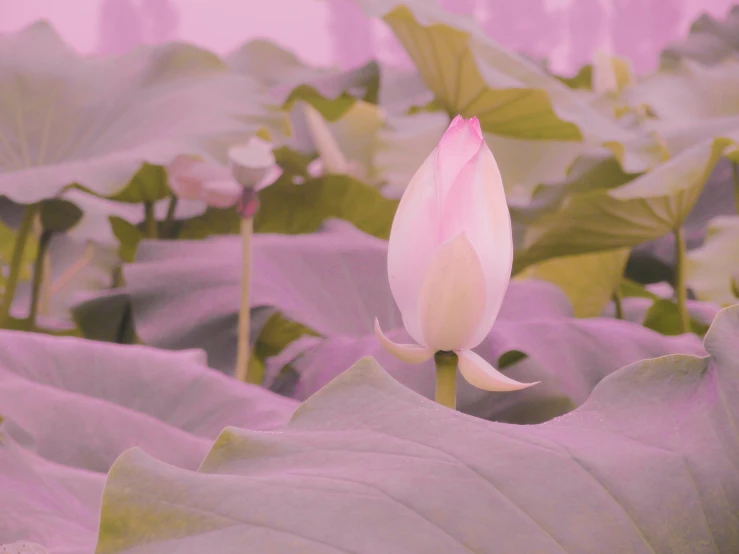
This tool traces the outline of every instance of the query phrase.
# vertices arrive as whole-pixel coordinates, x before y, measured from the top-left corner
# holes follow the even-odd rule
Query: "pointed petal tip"
[[[473,116],[469,121],[470,126],[472,127],[480,139],[484,138],[482,133],[480,122],[476,116]]]
[[[460,371],[466,380],[472,385],[479,389],[497,392],[509,392],[526,389],[541,382],[523,383],[514,380],[506,376],[496,369],[480,356],[474,352],[467,350],[462,350],[457,352],[458,356],[458,366]]]
[[[410,344],[399,344],[392,341],[385,336],[380,327],[378,319],[375,318],[374,326],[375,334],[382,346],[390,353],[397,358],[404,362],[412,364],[417,364],[422,363],[432,358],[436,352],[432,349],[418,345]]]

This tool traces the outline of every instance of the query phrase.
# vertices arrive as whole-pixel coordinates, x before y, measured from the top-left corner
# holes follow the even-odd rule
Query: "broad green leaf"
[[[297,403],[252,386],[233,381],[205,366],[203,351],[166,352],[144,347],[128,347],[68,338],[61,339],[28,333],[4,331],[0,333],[0,404],[3,415],[0,451],[0,544],[22,540],[43,543],[52,553],[87,554],[94,551],[105,475],[120,453],[135,445],[180,468],[197,469],[214,438],[228,425],[257,429],[278,429],[293,413]]]
[[[732,286],[736,272],[739,268],[739,216],[722,216],[716,218],[710,223],[707,231],[705,243],[701,247],[691,250],[688,254],[686,268],[688,284],[699,299],[713,302],[725,306],[739,302]]]
[[[144,239],[144,235],[136,226],[121,218],[114,216],[110,216],[110,222],[111,228],[113,233],[119,242],[117,253],[120,258],[123,262],[130,263],[134,261],[136,252],[140,241]]]
[[[564,291],[572,303],[575,317],[594,317],[600,315],[620,285],[629,252],[628,247],[614,250],[549,259],[526,270],[524,276],[552,282]]]
[[[585,89],[589,90],[592,88],[593,70],[593,64],[587,64],[582,66],[574,76],[570,77],[557,76],[558,79],[570,88],[575,89]]]
[[[79,296],[71,308],[72,319],[80,330],[83,337],[91,340],[121,344],[140,344],[140,340],[136,335],[132,313],[131,300],[124,290],[116,288]]]
[[[728,137],[700,143],[686,150],[647,173],[620,187],[571,195],[559,211],[544,215],[527,230],[525,245],[514,261],[514,274],[534,263],[560,256],[590,253],[636,245],[662,236],[673,231],[682,225],[701,193],[706,182],[722,153],[734,141]]]
[[[306,554],[332,552],[417,552],[447,554],[494,551],[503,553],[622,552],[732,552],[739,547],[739,531],[734,524],[739,505],[739,481],[736,468],[739,446],[734,424],[738,411],[739,308],[723,310],[704,341],[709,357],[677,355],[642,361],[620,369],[599,383],[579,410],[542,425],[521,426],[483,421],[441,407],[416,395],[387,375],[375,360],[364,358],[301,406],[279,434],[225,429],[197,472],[173,467],[136,448],[120,456],[108,475],[104,496],[97,554],[196,553],[208,548],[225,553],[242,552],[244,544],[257,551]]]
[[[374,188],[348,176],[328,175],[320,178],[309,180],[297,186],[284,178],[259,192],[260,209],[255,218],[254,225],[255,233],[285,233],[289,234],[308,233],[316,231],[326,219],[337,218],[350,222],[363,231],[381,238],[388,238],[398,201],[384,197]]]
[[[55,198],[45,200],[41,202],[39,213],[41,226],[45,230],[56,232],[65,232],[69,230],[79,222],[83,215],[81,209],[70,201]]]
[[[77,189],[69,189],[60,197],[77,205],[83,212],[82,218],[78,224],[70,230],[69,234],[79,240],[92,242],[104,246],[117,248],[119,241],[111,227],[110,218],[118,218],[134,226],[139,226],[143,223],[145,211],[143,205],[115,201],[89,194]],[[179,199],[177,203],[174,216],[176,221],[185,220],[202,215],[206,210],[207,206],[201,201]],[[155,215],[160,224],[165,220],[171,199],[167,198],[153,203]]]
[[[236,234],[240,232],[241,216],[232,208],[222,209],[220,208],[208,207],[203,214],[188,219],[182,222],[178,227],[177,237],[184,240],[202,239],[212,235],[221,235]]]
[[[657,295],[642,289],[642,294],[624,295],[621,300],[623,320],[641,325],[666,336],[672,336],[680,334],[678,310],[669,284],[670,293]],[[703,336],[722,307],[708,302],[688,300],[686,305],[690,321],[691,331],[697,335]],[[611,318],[616,317],[615,307],[612,302],[604,310],[602,315]],[[636,292],[632,288],[631,292]]]
[[[668,299],[658,299],[652,305],[646,313],[644,319],[643,324],[646,328],[654,330],[664,335],[680,335],[682,332],[680,325],[678,305],[673,301]],[[707,326],[703,325],[691,318],[690,325],[691,331],[699,335],[703,335],[707,330]]]
[[[370,16],[383,18],[410,56],[428,87],[434,92],[437,102],[449,115],[478,116],[484,132],[524,139],[582,140],[584,134],[594,133],[604,140],[622,140],[628,135],[625,131],[581,102],[568,87],[522,57],[506,51],[491,41],[470,18],[444,12],[436,4],[420,0],[400,2],[393,0],[359,0],[360,4]]]
[[[647,298],[653,300],[659,299],[659,296],[655,294],[639,283],[626,278],[622,278],[619,288],[619,293],[624,297],[630,297]]]
[[[110,199],[116,201],[137,204],[147,202],[155,202],[162,199],[169,198],[172,193],[168,185],[168,180],[167,173],[164,167],[145,163],[133,177],[123,190],[111,196]]]
[[[269,317],[260,331],[252,352],[249,365],[249,382],[261,384],[264,380],[266,360],[283,352],[290,344],[304,336],[318,336],[316,332],[304,325],[287,319],[280,312],[276,312]]]
[[[213,54],[191,45],[175,43],[137,48],[126,54],[101,59],[82,56],[70,48],[46,22],[38,22],[17,32],[0,37],[0,97],[5,108],[0,119],[0,193],[19,203],[30,203],[55,196],[73,182],[102,196],[111,196],[121,191],[143,164],[166,165],[177,155],[184,153],[225,161],[228,143],[246,139],[262,127],[278,131],[285,121],[285,115],[268,106],[268,98],[259,91],[254,81],[229,72],[226,64]]]

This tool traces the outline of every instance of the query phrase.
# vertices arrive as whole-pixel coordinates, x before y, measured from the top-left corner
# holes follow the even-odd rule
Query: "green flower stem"
[[[20,275],[26,244],[33,227],[33,221],[39,209],[39,204],[26,205],[18,231],[17,231],[7,279],[3,296],[0,302],[0,328],[7,328],[10,320],[10,311],[17,287]]]
[[[150,239],[156,239],[158,235],[157,223],[154,208],[154,203],[149,201],[144,202],[145,219],[144,223],[145,227],[145,236]]]
[[[624,316],[622,298],[623,298],[620,290],[616,289],[613,294],[613,300],[615,307],[615,315],[616,319],[623,320]]]
[[[686,270],[685,266],[686,258],[686,246],[683,228],[679,226],[674,232],[675,243],[676,263],[675,293],[679,317],[680,333],[686,333],[690,332],[690,321],[687,310],[687,301]]]
[[[737,214],[739,214],[739,166],[736,162],[732,162],[733,181],[734,187],[735,206],[736,208]]]
[[[53,231],[46,230],[41,233],[39,241],[36,259],[34,264],[31,296],[28,320],[31,329],[35,328],[41,296],[42,286],[44,282],[44,272],[46,256],[50,244],[53,237]]]
[[[249,369],[249,363],[250,349],[249,345],[250,323],[250,307],[249,303],[250,281],[250,267],[251,263],[250,246],[253,229],[253,218],[249,217],[241,219],[242,257],[241,294],[237,341],[237,359],[235,371],[235,377],[239,380],[245,382],[250,382]]]
[[[456,382],[458,358],[456,354],[452,352],[437,352],[434,358],[436,366],[436,385],[435,398],[436,402],[449,408],[455,410],[456,408]]]
[[[170,198],[167,211],[163,225],[163,235],[167,238],[175,238],[172,236],[174,233],[174,219],[178,203],[178,199],[176,195],[171,195]]]

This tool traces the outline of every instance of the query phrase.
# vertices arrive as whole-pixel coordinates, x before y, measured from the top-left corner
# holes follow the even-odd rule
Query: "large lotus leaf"
[[[245,43],[225,58],[232,71],[249,76],[257,80],[277,103],[283,104],[289,100],[301,99],[309,102],[317,109],[321,110],[322,104],[342,97],[350,107],[354,98],[366,98],[370,100],[377,95],[379,73],[377,64],[373,62],[349,71],[325,68],[311,67],[301,60],[293,53],[269,41],[257,39]]]
[[[705,243],[699,248],[694,249],[688,253],[686,268],[688,284],[699,299],[713,302],[722,305],[729,305],[737,302],[737,276],[739,276],[739,216],[720,216],[710,223]]]
[[[683,230],[688,251],[695,249],[702,245],[706,236],[706,231],[715,217],[737,214],[731,163],[728,159],[721,159],[714,169],[695,205],[685,220]],[[662,238],[647,242],[633,248],[627,269],[628,273],[641,282],[649,283],[664,280],[674,280],[675,251],[674,236],[667,235]]]
[[[534,189],[530,198],[522,197],[509,197],[508,201],[513,223],[525,226],[535,222],[544,215],[554,213],[563,206],[569,195],[612,189],[627,183],[640,175],[641,171],[634,173],[625,172],[621,163],[613,154],[604,147],[589,148],[575,159],[569,168],[566,177],[558,182],[549,184],[543,183]]]
[[[53,553],[90,554],[95,539],[103,478],[115,459],[125,450],[135,445],[170,463],[193,470],[201,463],[211,441],[228,425],[257,429],[271,429],[281,426],[291,415],[297,403],[255,387],[238,383],[203,365],[203,351],[167,352],[139,346],[125,347],[75,339],[62,339],[27,333],[0,331],[0,412],[3,418],[0,458],[0,543],[31,539],[43,544]]]
[[[23,449],[8,437],[3,437],[0,443],[0,488],[3,492],[0,496],[0,552],[5,553],[2,546],[22,541],[26,543],[33,541],[46,546],[52,554],[89,554],[94,551],[99,523],[100,502],[105,480],[105,473],[66,466],[52,462],[28,450]],[[8,547],[8,554],[39,554],[32,550],[14,552]]]
[[[239,236],[213,238],[202,241],[145,241],[141,243],[136,263],[125,265],[124,272],[126,287],[118,293],[91,299],[75,308],[80,326],[93,332],[103,324],[111,326],[106,336],[117,336],[130,298],[137,334],[147,344],[164,348],[176,349],[196,347],[206,349],[210,366],[231,372],[234,363],[241,275],[241,246]],[[251,299],[255,342],[262,326],[275,310],[325,336],[360,336],[371,333],[375,316],[388,329],[398,328],[402,321],[389,289],[387,278],[387,243],[337,221],[321,232],[309,235],[254,235],[252,245]],[[506,296],[515,301],[504,301],[500,318],[516,318],[518,313],[571,315],[571,308],[566,297],[554,286],[512,283]]]
[[[693,59],[705,65],[712,65],[728,57],[736,54],[739,48],[739,7],[733,6],[724,20],[719,20],[704,12],[697,20],[692,23],[689,34],[683,39],[668,46],[661,54],[661,66],[666,67],[672,67],[678,64],[681,59],[686,58]]]
[[[177,43],[137,48],[125,55],[105,58],[82,57],[67,46],[48,24],[41,22],[0,38],[0,94],[6,107],[1,118],[0,193],[19,203],[29,203],[53,196],[73,182],[104,196],[112,195],[124,187],[144,163],[165,165],[181,152],[225,160],[225,142],[245,138],[265,126],[278,133],[285,116],[266,108],[266,99],[260,94],[254,81],[228,72],[227,66],[214,55],[190,45]]]
[[[449,114],[479,117],[484,132],[524,139],[581,140],[583,135],[596,136],[603,141],[623,141],[631,134],[584,103],[565,85],[521,56],[506,51],[491,41],[470,17],[444,12],[436,3],[423,0],[357,0],[369,16],[382,18],[388,24],[415,64],[428,88],[434,92],[438,104]]]
[[[734,143],[734,135],[700,143],[689,148],[643,175],[619,187],[572,194],[559,211],[545,214],[527,230],[525,245],[514,261],[514,271],[517,272],[531,264],[561,256],[589,253],[631,246],[662,237],[681,226],[694,206],[715,166],[725,149]]]
[[[646,104],[658,118],[668,121],[686,123],[691,123],[699,120],[735,116],[739,113],[739,95],[735,92],[739,84],[739,59],[728,58],[710,68],[685,58],[675,67],[654,73],[635,86],[629,94],[630,104]]]
[[[708,357],[677,355],[642,361],[620,369],[600,383],[577,411],[541,425],[520,426],[484,421],[441,407],[411,392],[386,374],[375,360],[365,358],[302,405],[282,432],[269,434],[225,429],[197,472],[178,469],[134,449],[122,455],[110,471],[104,494],[98,554],[194,553],[214,549],[225,554],[242,552],[245,544],[255,551],[290,553],[357,552],[453,554],[467,552],[525,553],[653,552],[676,553],[733,552],[739,548],[736,514],[739,509],[738,441],[734,422],[739,415],[739,308],[722,311],[705,341]]]
[[[572,303],[575,317],[591,317],[599,315],[610,301],[614,293],[620,285],[629,253],[629,249],[620,249],[550,259],[530,267],[523,273],[528,277],[545,280],[554,283],[564,291]]]
[[[678,353],[702,355],[703,351],[697,336],[665,337],[631,322],[600,318],[578,320],[532,308],[527,312],[515,310],[524,317],[510,320],[503,312],[486,339],[475,351],[492,364],[501,368],[512,351],[526,355],[521,361],[516,358],[504,368],[505,375],[523,382],[542,381],[538,386],[508,394],[491,393],[474,388],[459,376],[457,383],[459,395],[458,406],[461,411],[483,418],[520,423],[541,422],[566,413],[582,403],[600,380],[624,365],[646,358]],[[291,395],[300,400],[308,398],[345,370],[355,360],[365,356],[374,356],[390,374],[401,383],[428,398],[434,398],[434,363],[408,364],[398,360],[384,350],[373,334],[362,337],[341,337],[325,339],[307,337],[300,339],[268,363],[269,376],[275,375],[280,367],[288,364],[299,378]],[[407,333],[402,329],[387,333],[397,342],[410,342]],[[534,288],[528,291],[533,298],[541,297],[546,289],[538,291]],[[505,303],[515,309],[516,299],[507,297]]]
[[[328,175],[308,179],[292,169],[286,172],[273,184],[261,190],[259,194],[260,207],[254,221],[254,232],[260,233],[302,234],[318,231],[327,219],[336,218],[348,221],[367,233],[383,238],[388,238],[398,201],[384,196],[374,187],[347,175]],[[198,239],[217,234],[234,234],[239,232],[240,217],[235,209],[209,209],[203,214],[184,221],[178,228],[178,238]]]
[[[77,398],[81,407],[85,403],[94,408],[106,405],[109,414],[117,410],[122,416],[151,422],[152,429],[157,420],[163,425],[173,426],[193,435],[211,438],[225,425],[235,425],[261,429],[273,428],[283,423],[295,406],[292,402],[252,386],[237,383],[204,365],[205,355],[200,349],[173,353],[142,346],[120,346],[73,338],[60,338],[34,334],[3,331],[0,335],[0,383],[2,387],[26,391],[30,398]],[[46,417],[34,403],[26,404],[9,393],[4,395],[2,415],[20,427],[38,428],[52,442],[82,441],[84,437],[56,436],[33,417]],[[85,457],[70,447],[58,448],[49,448],[50,455],[58,455],[64,450],[72,457]],[[106,440],[129,440],[124,437],[110,436]],[[35,436],[34,443],[40,449],[40,436]],[[24,417],[14,418],[11,408]],[[78,409],[69,404],[69,410]],[[65,425],[61,419],[57,425]]]
[[[252,268],[250,299],[252,306],[276,308],[288,318],[300,322],[325,335],[360,335],[371,331],[374,317],[379,317],[382,323],[392,328],[401,324],[401,319],[390,293],[386,272],[387,242],[339,225],[318,233],[292,236],[288,235],[256,234],[252,240]],[[126,290],[131,299],[138,334],[146,343],[172,349],[171,341],[180,336],[180,348],[195,344],[207,335],[206,329],[220,321],[219,332],[235,336],[241,277],[241,238],[235,236],[213,238],[202,241],[144,241],[140,245],[136,263],[124,267]]]

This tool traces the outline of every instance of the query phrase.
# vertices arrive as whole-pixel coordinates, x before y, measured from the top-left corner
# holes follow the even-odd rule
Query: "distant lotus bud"
[[[218,165],[201,161],[189,156],[177,156],[167,168],[170,189],[178,198],[186,200],[200,200],[213,207],[226,208],[234,205],[240,200],[242,187],[234,180],[229,169]]]
[[[227,208],[237,204],[242,197],[243,187],[233,179],[225,179],[216,181],[207,181],[203,183],[203,187],[201,193],[201,199],[210,206],[221,208]]]
[[[244,187],[257,187],[264,182],[265,178],[274,170],[276,162],[272,149],[272,144],[257,137],[253,137],[246,144],[233,147],[229,150],[229,158],[231,165],[232,177]]]
[[[501,374],[471,349],[479,345],[488,334],[499,312],[510,278],[513,255],[511,223],[500,172],[492,153],[487,146],[476,118],[465,120],[458,115],[452,122],[435,149],[415,174],[401,199],[391,230],[388,253],[388,269],[390,286],[407,331],[418,344],[395,344],[385,336],[375,321],[376,334],[385,348],[400,359],[410,363],[419,363],[431,358],[438,351],[454,351],[458,356],[460,373],[473,385],[481,389],[501,391],[522,389],[532,385],[517,382]]]

